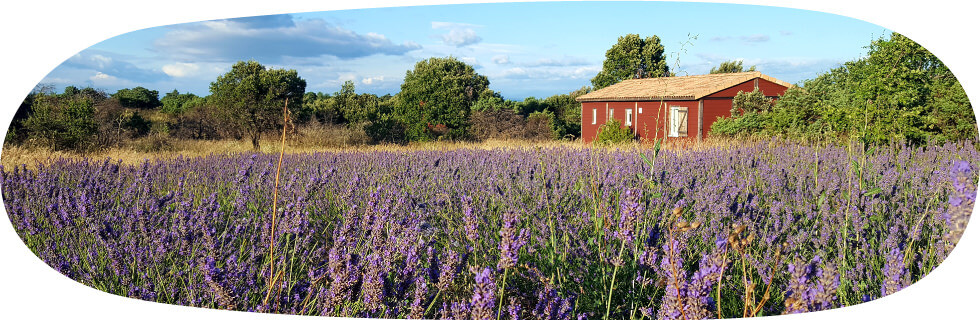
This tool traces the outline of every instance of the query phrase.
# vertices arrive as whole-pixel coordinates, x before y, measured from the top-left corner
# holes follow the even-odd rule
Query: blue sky
[[[724,60],[740,59],[769,75],[793,83],[813,77],[842,63],[864,56],[868,43],[891,32],[883,27],[837,15],[794,9],[726,4],[623,2],[558,2],[443,5],[333,11],[232,19],[166,26],[135,31],[103,41],[69,58],[41,81],[60,89],[67,85],[91,86],[111,92],[123,88],[142,86],[165,93],[175,89],[207,96],[209,83],[239,60],[253,59],[269,67],[295,69],[308,82],[307,91],[334,93],[346,79],[355,82],[356,91],[380,94],[397,93],[405,74],[417,61],[432,57],[453,56],[475,67],[477,72],[490,78],[491,89],[501,92],[505,98],[518,100],[530,96],[543,97],[568,92],[590,84],[590,80],[601,68],[604,54],[619,36],[631,33],[660,36],[672,69],[680,75],[704,74]]]

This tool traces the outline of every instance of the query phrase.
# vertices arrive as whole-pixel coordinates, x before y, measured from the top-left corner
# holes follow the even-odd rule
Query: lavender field
[[[970,143],[923,146],[806,146],[776,141],[690,151],[649,151],[566,148],[286,154],[276,212],[272,214],[277,155],[233,155],[151,161],[133,167],[110,160],[59,160],[45,165],[2,168],[3,203],[22,240],[47,264],[76,281],[109,293],[164,303],[245,311],[381,318],[522,319],[698,319],[807,312],[863,303],[898,291],[928,274],[951,252],[972,211],[980,152]]]

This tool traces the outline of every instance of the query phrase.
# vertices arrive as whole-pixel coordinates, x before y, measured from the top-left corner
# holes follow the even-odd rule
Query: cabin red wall
[[[733,87],[715,93],[703,98],[704,104],[704,110],[703,131],[704,137],[708,137],[711,126],[719,117],[731,117],[732,98],[741,91],[750,92],[755,90],[755,80],[749,80]],[[759,89],[765,96],[776,99],[785,93],[788,88],[770,81],[764,79],[758,78],[758,85]]]
[[[594,140],[599,127],[606,122],[606,116],[608,113],[604,113],[606,102],[582,102],[582,120],[581,133],[583,141],[590,143]],[[594,107],[596,110],[596,120],[594,125],[593,122],[592,111]]]
[[[724,97],[731,98],[741,91],[747,92],[751,92],[755,90],[755,84],[754,80],[749,80],[734,86],[717,92],[706,97],[707,98],[720,98]],[[764,79],[758,78],[758,82],[759,90],[762,91],[765,96],[770,97],[782,96],[787,88],[781,85]]]
[[[688,108],[688,135],[685,139],[697,139],[699,110],[699,100],[690,101],[655,101],[621,102],[614,101],[606,102],[582,102],[582,138],[585,143],[591,143],[596,137],[599,127],[607,121],[609,110],[613,110],[613,117],[625,125],[625,109],[633,109],[634,119],[633,128],[635,133],[642,139],[650,140],[665,137],[667,132],[668,111],[670,106],[680,106]],[[703,137],[709,137],[711,125],[720,117],[731,117],[732,98],[740,91],[750,92],[755,90],[756,80],[749,80],[734,86],[720,91],[703,98],[703,124],[702,131]],[[758,86],[765,96],[775,98],[784,94],[787,88],[783,86],[764,79],[758,78]],[[592,124],[592,108],[596,109],[596,123]],[[642,108],[643,113],[637,112]]]
[[[760,91],[762,91],[765,96],[769,97],[773,97],[782,96],[788,88],[776,83],[766,80],[759,78],[759,87]]]
[[[644,140],[652,140],[666,137],[669,117],[669,108],[672,106],[688,107],[688,117],[687,121],[688,131],[688,138],[696,138],[697,131],[698,105],[697,101],[662,101],[653,101],[651,102],[640,102],[639,105],[644,107],[644,113],[641,114],[637,122],[637,135]],[[678,139],[684,137],[671,137],[670,139]]]
[[[712,94],[705,98],[731,98],[735,96],[739,91],[750,92],[755,89],[754,80],[749,80],[747,81]]]
[[[631,127],[637,136],[643,139],[651,140],[665,137],[667,132],[668,111],[670,106],[680,106],[688,108],[688,138],[697,138],[698,112],[698,101],[642,101],[638,102],[582,102],[582,138],[584,142],[591,143],[595,138],[601,125],[608,120],[609,111],[612,110],[613,117],[625,126],[626,109],[631,109],[634,116],[634,121]],[[596,123],[592,124],[592,109],[596,109]]]
[[[732,98],[703,98],[704,115],[703,124],[704,125],[703,130],[704,137],[709,137],[711,125],[720,117],[730,117],[731,115]]]

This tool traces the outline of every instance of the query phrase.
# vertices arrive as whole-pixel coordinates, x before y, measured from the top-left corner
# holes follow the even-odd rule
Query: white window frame
[[[625,112],[625,126],[630,127],[632,127],[633,123],[632,118],[632,109],[626,109]]]
[[[592,111],[592,123],[593,125],[597,124],[597,108],[593,108]]]
[[[670,106],[669,111],[669,120],[668,137],[687,137],[689,131],[688,126],[689,118],[688,120],[689,111],[687,107],[677,106]],[[684,128],[684,132],[680,131],[682,124]]]
[[[607,120],[607,122],[613,119],[614,119],[614,109],[609,109],[609,116]]]

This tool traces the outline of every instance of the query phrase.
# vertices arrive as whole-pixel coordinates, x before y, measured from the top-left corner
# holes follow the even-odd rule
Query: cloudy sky
[[[355,81],[356,91],[383,94],[397,92],[406,72],[418,61],[431,57],[453,56],[475,67],[478,73],[488,76],[492,88],[512,100],[530,96],[543,97],[568,92],[590,84],[590,80],[601,68],[604,54],[619,36],[631,33],[660,36],[672,68],[680,75],[704,73],[724,60],[743,59],[745,66],[756,65],[759,71],[793,83],[813,77],[841,63],[863,57],[870,42],[891,32],[882,27],[846,17],[809,11],[745,5],[682,3],[520,3],[447,5],[335,11],[244,18],[165,26],[131,32],[103,41],[69,58],[41,81],[59,89],[67,85],[91,86],[113,92],[121,88],[141,86],[165,93],[175,89],[207,96],[209,83],[239,60],[253,59],[269,67],[295,69],[308,82],[307,91],[334,93],[346,79]]]

